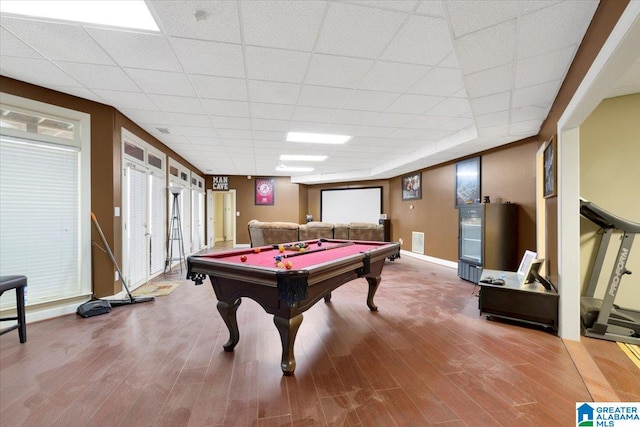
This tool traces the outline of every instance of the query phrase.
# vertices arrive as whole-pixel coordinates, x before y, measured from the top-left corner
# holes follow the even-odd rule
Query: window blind
[[[133,287],[146,281],[147,269],[147,253],[146,244],[147,240],[146,219],[147,198],[146,189],[146,183],[147,175],[146,171],[137,170],[133,168],[128,168],[129,189],[128,200],[128,213],[127,228],[128,238],[130,238],[127,279],[127,286]]]
[[[79,242],[80,207],[79,202],[79,170],[80,154],[77,148],[4,136],[0,136],[0,236],[0,272],[4,275],[26,275],[28,279],[28,304],[52,301],[76,295],[81,292]],[[2,309],[15,306],[14,293],[8,293],[9,298],[3,298],[0,305]]]
[[[151,218],[150,269],[150,274],[154,275],[164,270],[166,243],[165,228],[166,230],[165,205],[166,185],[164,176],[158,173],[151,175],[150,179],[151,183]]]

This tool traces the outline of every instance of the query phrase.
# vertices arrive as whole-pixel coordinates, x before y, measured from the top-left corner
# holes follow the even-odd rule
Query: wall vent
[[[412,232],[412,252],[420,254],[424,254],[424,233],[420,232]]]
[[[158,128],[160,127],[156,128],[160,133],[165,134],[170,134],[169,129],[165,128]]]

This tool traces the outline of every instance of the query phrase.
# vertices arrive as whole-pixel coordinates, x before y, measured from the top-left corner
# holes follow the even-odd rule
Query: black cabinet
[[[517,204],[487,203],[467,205],[459,207],[459,247],[458,275],[463,279],[477,284],[484,268],[516,271],[519,257],[517,250]]]
[[[488,318],[495,317],[519,321],[546,327],[558,331],[558,315],[559,295],[553,290],[547,290],[540,284],[536,282],[528,284],[522,283],[522,278],[518,277],[517,273],[485,269],[481,278],[491,277],[496,278],[500,277],[504,279],[505,285],[493,285],[485,283],[480,283],[479,305],[480,314],[486,314]]]

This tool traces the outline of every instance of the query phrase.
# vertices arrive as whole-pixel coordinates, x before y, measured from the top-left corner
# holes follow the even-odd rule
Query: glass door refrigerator
[[[484,268],[509,271],[515,271],[519,257],[517,250],[517,205],[509,203],[487,203],[467,205],[459,207],[459,250],[458,275],[463,279],[477,284]]]

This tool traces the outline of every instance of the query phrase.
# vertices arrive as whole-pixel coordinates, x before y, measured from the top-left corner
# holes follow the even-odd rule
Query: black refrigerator
[[[516,271],[520,257],[517,251],[517,205],[510,203],[485,203],[459,206],[458,267],[458,276],[463,279],[478,284],[483,268],[508,271]]]

